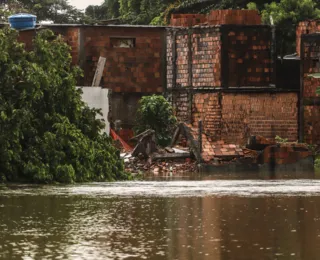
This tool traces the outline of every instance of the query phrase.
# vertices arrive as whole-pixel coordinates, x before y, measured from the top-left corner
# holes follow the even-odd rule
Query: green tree
[[[76,79],[81,73],[78,68],[71,67],[70,47],[65,43],[61,37],[56,37],[50,30],[41,31],[34,40],[34,51],[30,52],[25,51],[24,45],[17,41],[18,32],[7,28],[0,31],[0,170],[0,178],[4,181],[20,181],[44,183],[55,182],[79,182],[97,180],[114,180],[128,178],[124,172],[122,162],[119,157],[119,152],[114,147],[109,137],[100,133],[103,128],[103,123],[95,118],[98,111],[90,108],[81,100],[81,92],[75,89]]]
[[[72,6],[73,5],[68,4],[67,0],[8,0],[6,4],[2,5],[1,12],[2,20],[6,20],[9,15],[20,12],[26,12],[31,13],[37,16],[37,21],[52,21],[55,23],[81,23],[87,20],[84,13]]]
[[[173,114],[173,109],[169,102],[162,96],[156,95],[146,96],[141,99],[139,103],[139,107],[137,113],[137,126],[135,127],[135,131],[137,134],[149,129],[155,130],[157,142],[159,145],[164,146],[168,145],[171,139],[172,131],[177,122],[176,118]]]
[[[318,1],[310,0],[282,0],[278,3],[274,2],[265,5],[265,9],[262,12],[263,23],[270,24],[273,20],[273,24],[277,26],[278,52],[283,55],[295,52],[296,27],[300,21],[308,20],[309,19],[320,18],[320,10],[316,7],[320,5]]]

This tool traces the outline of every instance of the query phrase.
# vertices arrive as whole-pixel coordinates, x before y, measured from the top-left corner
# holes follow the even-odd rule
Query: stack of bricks
[[[188,54],[189,56],[188,39],[188,34],[186,30],[182,30],[177,34],[176,39],[176,48],[177,53],[176,68],[176,76],[177,74],[176,82],[177,86],[182,87],[186,87],[190,85],[189,80],[189,73],[188,71],[189,65]]]
[[[198,30],[194,30],[194,33],[192,35],[192,76],[192,83],[193,87],[215,87],[221,85],[221,45],[220,32],[219,28],[210,28],[210,30],[204,31]]]
[[[271,33],[270,28],[264,27],[266,28],[239,28],[229,31],[228,33],[226,45],[224,48],[228,49],[229,56],[228,59],[228,83],[230,87],[253,86],[267,86],[272,83],[273,65],[271,54]]]
[[[207,20],[210,25],[234,24],[237,25],[259,25],[262,23],[261,18],[257,10],[212,10],[209,14]]]
[[[189,27],[193,27],[191,26],[202,24],[207,22],[207,16],[203,14],[173,14],[171,15],[170,26]]]
[[[300,57],[301,47],[301,36],[304,34],[311,34],[319,32],[320,34],[320,19],[316,20],[314,20],[304,21],[300,22],[296,29],[296,51]]]
[[[255,136],[260,135],[266,138],[274,138],[278,135],[282,138],[286,138],[290,141],[296,141],[298,138],[298,97],[296,93],[284,93],[268,94],[264,93],[258,94],[238,94],[224,93],[222,97],[222,132],[221,139],[230,142],[242,144],[245,144],[249,136]]]
[[[208,15],[202,14],[172,14],[171,17],[170,25],[173,26],[186,27],[190,27],[203,24],[214,25],[232,24],[237,25],[258,25],[262,24],[261,17],[257,11],[253,10],[212,10]]]
[[[193,105],[192,110],[193,126],[196,127],[200,119],[203,123],[203,131],[208,137],[209,135],[211,141],[219,140],[221,135],[221,107],[219,103],[219,93],[203,94],[198,93],[193,96]]]
[[[161,38],[163,31],[161,28],[152,28],[100,27],[83,27],[82,31],[85,42],[85,55],[86,59],[85,66],[85,84],[90,86],[94,76],[99,57],[102,56],[106,58],[106,64],[104,68],[103,76],[101,86],[112,89],[113,92],[161,93],[163,91],[162,82],[161,58],[162,52],[162,43]],[[132,40],[133,45],[129,47],[125,47],[117,46],[113,44],[118,38]]]

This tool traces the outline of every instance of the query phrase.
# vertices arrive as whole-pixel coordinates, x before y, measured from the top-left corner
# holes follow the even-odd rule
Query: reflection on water
[[[0,259],[187,259],[245,260],[270,259],[284,259],[315,260],[320,258],[320,180],[283,180],[273,181],[251,180],[217,180],[211,181],[141,182],[63,186],[22,186],[0,187]]]

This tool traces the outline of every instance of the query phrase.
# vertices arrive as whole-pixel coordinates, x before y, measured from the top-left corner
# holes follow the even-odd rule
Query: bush
[[[139,103],[139,107],[137,113],[137,125],[135,128],[135,132],[138,134],[146,130],[150,129],[155,130],[157,143],[162,146],[166,146],[170,143],[172,131],[175,126],[177,122],[176,118],[173,114],[173,110],[170,104],[163,96],[157,95],[150,96],[146,96],[141,99]]]
[[[41,183],[60,182],[68,183],[75,182],[127,179],[119,153],[114,147],[112,141],[108,136],[99,134],[105,125],[101,121],[96,119],[97,110],[89,108],[81,99],[81,92],[76,89],[76,79],[82,74],[79,69],[71,66],[70,48],[61,37],[56,37],[50,30],[40,31],[34,41],[34,50],[30,52],[25,51],[23,44],[17,42],[17,31],[6,28],[0,31],[0,167],[0,181],[21,181]]]

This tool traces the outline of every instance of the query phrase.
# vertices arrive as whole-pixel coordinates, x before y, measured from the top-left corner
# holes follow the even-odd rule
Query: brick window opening
[[[136,39],[134,38],[110,38],[111,47],[116,48],[134,48],[135,46]]]

